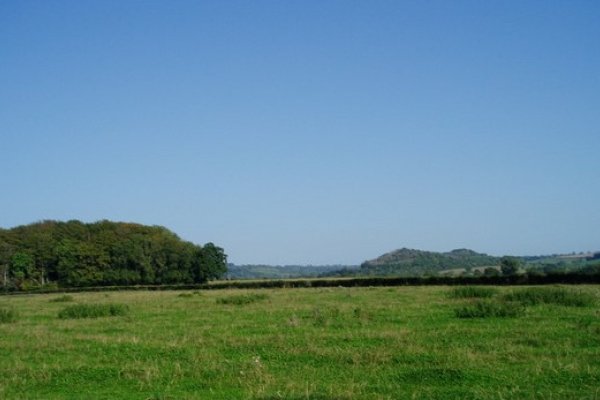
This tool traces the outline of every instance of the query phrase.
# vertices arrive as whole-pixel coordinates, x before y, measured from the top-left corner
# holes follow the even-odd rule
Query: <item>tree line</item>
[[[72,287],[124,285],[151,285],[201,283],[221,277],[227,270],[226,256],[222,248],[209,243],[202,246],[180,239],[176,234],[161,226],[148,226],[132,223],[113,222],[105,220],[93,223],[72,220],[67,222],[45,221],[8,229],[0,229],[0,282],[4,290],[24,290],[49,286]]]

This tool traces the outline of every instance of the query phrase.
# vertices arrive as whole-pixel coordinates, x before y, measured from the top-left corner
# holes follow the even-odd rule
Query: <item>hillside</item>
[[[372,274],[421,275],[429,273],[436,273],[445,270],[460,268],[470,269],[478,267],[495,266],[499,264],[500,258],[466,249],[456,249],[449,252],[435,252],[418,250],[414,249],[403,248],[385,254],[372,260],[365,261],[361,266],[361,273]]]

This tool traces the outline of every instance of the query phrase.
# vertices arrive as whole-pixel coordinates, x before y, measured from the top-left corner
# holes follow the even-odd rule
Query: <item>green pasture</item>
[[[123,292],[0,296],[0,399],[414,399],[600,399],[600,286],[552,287],[543,293],[521,287],[465,289],[440,286],[351,288]]]

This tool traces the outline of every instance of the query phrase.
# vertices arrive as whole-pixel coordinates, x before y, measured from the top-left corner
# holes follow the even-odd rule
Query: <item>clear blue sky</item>
[[[164,225],[189,241],[222,245],[234,263],[310,264],[359,263],[401,246],[440,251],[466,247],[496,255],[600,250],[600,1],[6,1],[0,2],[0,226],[6,228],[45,219],[117,220]]]

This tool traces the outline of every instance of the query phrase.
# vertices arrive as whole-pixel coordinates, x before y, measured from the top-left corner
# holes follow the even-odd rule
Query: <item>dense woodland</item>
[[[72,287],[122,285],[146,285],[188,283],[202,283],[222,276],[226,271],[226,256],[223,249],[211,243],[201,246],[182,240],[175,234],[164,227],[106,221],[87,223],[74,220],[68,222],[46,221],[8,229],[0,229],[0,281],[4,290],[23,290],[49,286]]]

